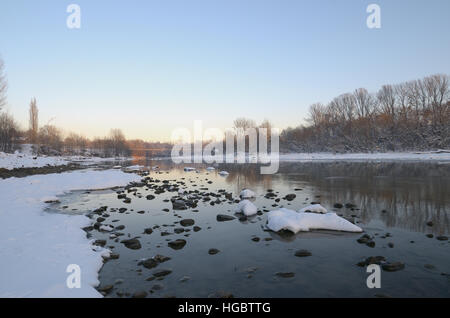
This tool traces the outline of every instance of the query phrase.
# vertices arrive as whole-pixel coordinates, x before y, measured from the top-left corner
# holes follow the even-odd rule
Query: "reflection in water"
[[[104,240],[105,246],[121,257],[106,261],[99,274],[101,287],[113,286],[107,297],[130,297],[135,291],[147,291],[149,297],[205,297],[222,289],[239,297],[370,297],[379,294],[401,297],[449,297],[448,252],[449,242],[427,237],[424,233],[449,234],[449,166],[436,164],[402,163],[324,163],[281,163],[279,174],[262,176],[257,165],[218,165],[215,171],[208,172],[205,165],[175,165],[168,161],[133,162],[144,165],[150,170],[150,186],[136,185],[135,191],[125,190],[131,202],[123,202],[114,190],[98,191],[83,191],[62,197],[52,208],[67,213],[80,213],[106,207],[103,224],[115,226],[113,233],[92,229],[87,233],[97,240]],[[297,210],[314,201],[318,201],[331,210],[336,203],[356,205],[333,210],[356,220],[368,236],[373,238],[374,246],[357,243],[361,234],[326,231],[314,231],[295,234],[270,232],[265,227],[267,211],[281,206]],[[233,193],[234,199],[244,187],[256,191],[255,205],[261,210],[259,214],[246,220],[236,218],[227,222],[218,222],[217,214],[234,215],[235,204],[227,200],[211,205],[209,201],[200,200],[194,209],[174,210],[170,200],[178,195],[178,191],[157,193],[152,185],[164,184],[181,184],[181,189],[213,197],[223,189]],[[399,261],[405,264],[405,268],[395,273],[382,272],[382,290],[368,289],[366,285],[367,273],[365,268],[356,265],[368,257],[381,255],[391,262]],[[160,255],[171,258],[155,268],[144,268],[139,261]],[[279,198],[293,192],[297,195],[293,201],[279,200],[277,207],[273,206],[276,201],[263,195],[272,188]],[[120,242],[126,238],[138,238],[143,248],[130,249]],[[172,249],[168,242],[185,239],[185,246],[180,249]],[[181,225],[181,219],[191,219],[198,228]],[[306,250],[312,253],[307,257],[296,257],[296,250]],[[199,173],[182,171],[185,166],[199,167]],[[230,174],[223,178],[217,173],[226,169]],[[220,251],[211,256],[208,251],[213,248]],[[157,271],[169,273],[161,278]],[[280,273],[289,273],[288,277],[279,277]],[[98,215],[94,213],[90,216],[98,221]],[[149,194],[155,195],[152,200],[146,199]],[[433,221],[433,226],[426,226],[427,221]],[[156,165],[161,168],[153,170]]]
[[[311,191],[314,201],[318,201],[330,208],[336,203],[355,203],[360,210],[351,212],[357,215],[363,223],[368,223],[372,220],[381,220],[388,227],[397,227],[419,232],[433,233],[438,235],[448,233],[450,228],[450,165],[437,163],[394,162],[282,162],[278,173],[274,175],[261,175],[259,166],[254,164],[219,164],[216,169],[229,171],[225,180],[232,188],[235,193],[239,193],[241,189],[246,188],[258,189],[262,192],[268,189],[274,189],[293,192],[295,188],[307,188]],[[158,166],[163,170],[178,170],[182,175],[184,165],[176,165],[169,161],[147,161],[137,163],[149,166]],[[195,167],[202,168],[207,166],[190,164]],[[434,222],[432,227],[426,226],[429,221]]]

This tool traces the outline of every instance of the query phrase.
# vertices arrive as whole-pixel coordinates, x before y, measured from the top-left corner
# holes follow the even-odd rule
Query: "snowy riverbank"
[[[280,154],[280,161],[321,161],[319,160],[328,161],[450,161],[450,151],[446,152],[442,151],[443,152],[401,152],[379,153],[347,153],[343,154],[323,153],[298,153]]]
[[[126,173],[118,170],[108,170],[102,171],[84,170],[59,174],[37,175],[21,178],[11,178],[0,181],[0,201],[2,205],[0,209],[0,223],[2,227],[0,234],[0,297],[101,297],[94,287],[98,285],[98,272],[102,265],[102,255],[105,251],[94,251],[90,241],[86,238],[86,234],[81,228],[91,224],[91,220],[83,215],[73,216],[47,213],[43,211],[47,199],[71,190],[103,188],[125,185],[130,182],[141,179],[138,175]],[[81,269],[81,289],[70,289],[66,287],[66,280],[68,276],[66,269],[69,264],[78,264]]]

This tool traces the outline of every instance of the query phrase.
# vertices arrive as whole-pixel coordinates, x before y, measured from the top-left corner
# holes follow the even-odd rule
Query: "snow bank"
[[[32,154],[31,147],[22,147],[22,152],[17,151],[13,154],[11,154],[0,152],[0,168],[11,170],[17,168],[38,168],[48,166],[55,166],[66,165],[70,163],[76,163],[84,165],[102,162],[107,162],[119,160],[122,161],[132,159],[130,158],[103,158],[97,157],[75,156],[43,156],[45,155],[37,156]]]
[[[81,228],[90,225],[92,221],[88,217],[81,215],[74,216],[43,212],[45,205],[41,198],[57,196],[71,190],[102,188],[124,185],[132,181],[137,181],[141,178],[134,174],[129,174],[116,170],[95,171],[90,169],[59,174],[35,175],[23,178],[12,178],[0,180],[0,201],[2,205],[0,209],[0,297],[102,297],[93,287],[99,284],[98,273],[102,265],[102,254],[107,252],[103,249],[95,251]],[[66,287],[66,280],[69,274],[65,270],[69,264],[78,264],[81,269],[81,289],[70,289]]]
[[[66,165],[69,163],[67,160],[62,157],[51,157],[41,156],[37,157],[27,153],[19,153],[9,154],[0,152],[0,168],[4,168],[10,170],[17,168],[34,168],[43,167],[49,165],[51,166]]]
[[[251,201],[247,200],[242,200],[238,205],[235,211],[235,212],[240,213],[242,213],[247,216],[251,216],[256,214],[257,212],[257,208]]]
[[[248,189],[243,189],[240,193],[240,197],[243,199],[253,198],[257,196],[256,195],[252,190]]]
[[[281,208],[282,209],[268,212],[268,220],[267,227],[276,232],[283,230],[288,230],[294,233],[301,231],[308,231],[316,229],[341,231],[352,232],[362,232],[361,228],[338,216],[334,213],[330,213],[322,214],[298,212],[292,210]]]
[[[326,161],[403,161],[450,161],[450,152],[440,151],[435,152],[401,152],[379,153],[348,153],[344,154],[322,153],[297,153],[279,154],[279,161],[305,161],[305,162],[321,160]]]
[[[324,214],[328,212],[326,208],[325,208],[319,204],[313,204],[308,206],[307,206],[298,211],[299,212],[308,212],[319,213]]]

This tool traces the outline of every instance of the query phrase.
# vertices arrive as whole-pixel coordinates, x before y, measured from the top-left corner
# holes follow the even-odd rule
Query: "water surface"
[[[257,165],[219,165],[215,171],[208,172],[205,165],[192,165],[199,171],[185,172],[183,166],[164,161],[146,161],[150,176],[161,185],[164,180],[185,190],[218,194],[231,191],[235,199],[243,188],[250,188],[258,194],[255,203],[261,214],[244,221],[237,218],[227,222],[217,222],[216,215],[223,214],[235,216],[234,211],[236,204],[220,196],[221,204],[200,201],[197,207],[179,211],[173,210],[170,200],[179,193],[168,191],[158,194],[144,186],[126,195],[132,200],[128,204],[117,198],[117,190],[81,191],[62,197],[60,203],[51,207],[62,213],[85,213],[107,205],[105,223],[113,226],[124,225],[125,229],[111,232],[89,231],[93,239],[106,239],[108,248],[121,257],[106,262],[100,272],[101,287],[113,285],[106,297],[130,296],[137,291],[146,291],[149,297],[206,297],[219,291],[230,293],[236,297],[365,297],[382,296],[405,297],[450,297],[450,241],[439,241],[436,237],[450,233],[450,165],[438,163],[350,162],[282,163],[277,175],[260,175]],[[265,229],[267,211],[282,207],[298,210],[312,202],[319,202],[327,208],[352,220],[374,239],[375,248],[356,242],[361,234],[326,231],[315,231],[293,235],[280,235]],[[369,289],[366,285],[366,268],[355,265],[367,257],[382,255],[390,262],[400,261],[406,264],[403,270],[381,273],[381,289]],[[172,258],[152,269],[138,265],[139,260],[161,255]],[[278,203],[263,196],[271,189],[281,198],[290,193],[296,193],[296,198],[291,202],[281,199]],[[142,247],[136,251],[125,247],[120,240],[138,237]],[[173,250],[167,243],[177,239],[187,240],[183,249]],[[193,219],[200,230],[194,233],[193,226],[182,227],[179,222],[184,219]],[[308,257],[295,257],[295,251],[304,248],[313,254]],[[153,274],[161,270],[171,270],[170,274],[156,279]],[[296,274],[288,278],[277,276],[279,272]],[[109,237],[114,232],[124,233],[119,239]],[[218,175],[219,170],[227,170],[230,174],[225,177]],[[221,251],[213,256],[208,253],[212,247]],[[143,234],[144,228],[153,228],[153,234]],[[333,208],[336,203],[344,204],[344,208]],[[154,200],[145,199],[150,194],[156,195]],[[119,213],[118,208],[127,208],[127,212]],[[189,232],[176,233],[180,227]],[[354,204],[354,208],[345,208],[347,203]],[[155,171],[150,168],[157,165],[159,169]]]

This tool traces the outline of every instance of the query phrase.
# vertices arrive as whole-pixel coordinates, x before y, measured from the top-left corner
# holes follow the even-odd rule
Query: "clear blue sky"
[[[8,109],[25,128],[29,102],[32,96],[37,97],[41,125],[53,118],[52,123],[91,136],[106,135],[111,127],[122,128],[128,137],[152,140],[169,139],[172,129],[179,126],[191,128],[194,119],[202,119],[207,127],[229,128],[234,118],[244,116],[260,121],[267,117],[278,127],[296,126],[302,122],[311,103],[328,101],[335,96],[363,86],[373,92],[383,84],[401,82],[436,73],[450,73],[450,0],[415,1],[411,0],[370,1],[348,0],[311,1],[291,0],[175,0],[143,1],[58,0],[48,1],[1,0],[0,5],[0,55],[4,58],[9,84]],[[81,6],[81,30],[71,30],[66,27],[66,8],[71,2]],[[366,25],[366,6],[375,2],[381,6],[381,29],[368,29]]]

